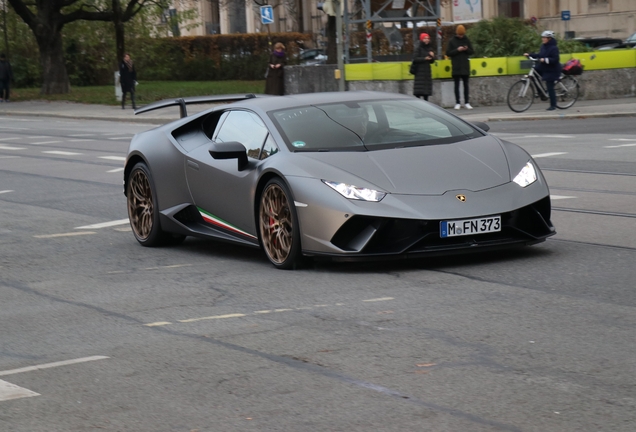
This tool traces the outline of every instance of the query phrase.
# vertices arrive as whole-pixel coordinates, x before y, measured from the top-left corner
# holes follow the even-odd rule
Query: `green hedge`
[[[308,34],[296,33],[276,33],[269,36],[265,34],[220,35],[154,39],[138,39],[130,41],[127,46],[137,66],[138,79],[153,80],[170,80],[193,81],[216,80],[258,80],[262,79],[273,44],[280,41],[285,45],[290,64],[296,63],[299,50],[298,41],[308,41],[312,37]]]

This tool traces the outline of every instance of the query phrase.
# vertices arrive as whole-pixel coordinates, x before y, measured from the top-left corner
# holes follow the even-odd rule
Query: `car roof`
[[[240,101],[230,104],[233,106],[253,107],[257,107],[265,111],[269,111],[311,105],[322,104],[339,103],[351,101],[359,101],[384,99],[388,100],[413,99],[412,96],[394,93],[374,91],[350,91],[346,92],[331,92],[309,93],[283,96],[262,98],[254,98]]]

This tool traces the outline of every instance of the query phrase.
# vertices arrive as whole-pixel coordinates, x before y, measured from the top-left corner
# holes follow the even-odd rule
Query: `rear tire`
[[[526,111],[532,105],[534,98],[534,91],[531,83],[521,80],[512,85],[508,92],[507,103],[511,110],[518,113]],[[521,94],[526,86],[525,94]]]
[[[175,245],[181,243],[186,236],[166,233],[162,231],[160,224],[159,212],[157,204],[155,188],[149,169],[145,163],[139,162],[133,168],[130,174],[127,184],[127,206],[130,223],[134,236],[141,245],[150,247],[164,245]]]
[[[556,101],[556,107],[560,109],[566,109],[570,107],[575,103],[579,96],[579,84],[572,76],[566,76],[555,84]]]
[[[272,178],[266,184],[260,197],[259,212],[259,230],[262,246],[269,260],[277,269],[294,269],[301,265],[302,260],[299,224],[293,200],[285,183],[280,178]]]

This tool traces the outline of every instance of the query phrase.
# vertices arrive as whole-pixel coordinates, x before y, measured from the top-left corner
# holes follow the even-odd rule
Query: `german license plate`
[[[440,237],[444,238],[449,237],[488,233],[501,231],[501,219],[500,215],[499,215],[480,218],[460,220],[440,221]]]

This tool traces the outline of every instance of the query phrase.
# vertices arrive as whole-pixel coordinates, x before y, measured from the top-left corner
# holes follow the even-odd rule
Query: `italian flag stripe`
[[[255,236],[248,233],[237,228],[225,221],[209,213],[202,209],[197,207],[200,214],[205,221],[211,224],[233,232],[252,238],[256,239]]]

